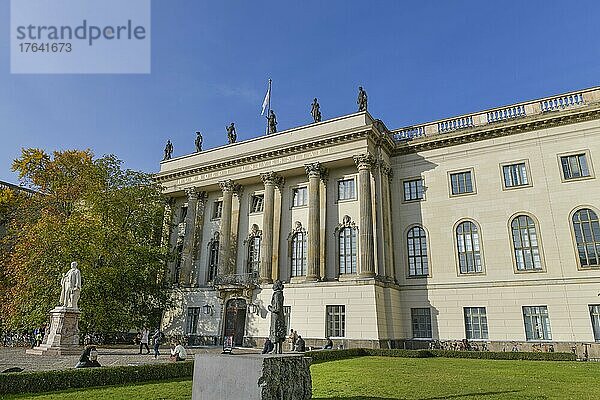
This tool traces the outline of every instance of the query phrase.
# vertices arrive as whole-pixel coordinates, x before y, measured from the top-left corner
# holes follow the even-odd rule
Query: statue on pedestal
[[[228,139],[229,144],[235,143],[237,138],[236,130],[233,122],[229,125],[231,126],[226,127]]]
[[[171,159],[173,150],[173,146],[170,140],[168,140],[164,150],[164,156],[163,161]]]
[[[358,106],[358,111],[367,111],[367,94],[365,90],[364,90],[362,86],[359,86],[359,90],[357,102]]]
[[[273,293],[271,303],[268,307],[268,309],[271,313],[270,333],[269,338],[275,347],[275,353],[280,354],[282,353],[283,343],[286,338],[286,327],[283,304],[284,300],[283,290],[284,288],[283,283],[277,279],[273,285]]]
[[[196,152],[201,152],[202,150],[203,137],[202,136],[200,131],[196,131],[197,136],[196,137],[195,142]]]
[[[322,117],[321,118],[320,106],[318,102],[317,98],[314,98],[313,102],[311,105],[311,114],[315,123],[320,122]]]
[[[77,309],[78,305],[77,304],[80,296],[81,288],[81,275],[79,269],[77,268],[78,264],[75,261],[71,263],[71,269],[65,273],[61,280],[61,286],[62,288],[60,298],[60,305],[65,307]]]
[[[270,110],[270,112],[268,116],[267,115],[268,125],[268,133],[271,134],[276,133],[277,131],[277,127],[276,129],[277,123],[276,116],[273,110]]]

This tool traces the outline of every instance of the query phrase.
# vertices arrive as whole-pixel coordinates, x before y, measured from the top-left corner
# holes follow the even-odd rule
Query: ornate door
[[[227,302],[224,329],[224,336],[233,336],[233,341],[235,346],[240,346],[243,344],[243,340],[245,328],[246,310],[247,304],[245,299],[232,299]]]

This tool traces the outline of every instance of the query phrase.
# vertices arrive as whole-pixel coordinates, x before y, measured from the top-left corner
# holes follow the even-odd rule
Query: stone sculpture
[[[359,90],[357,102],[358,106],[358,111],[367,111],[367,94],[365,90],[360,85]]]
[[[71,269],[65,273],[61,280],[61,286],[60,305],[68,308],[79,309],[77,304],[80,296],[81,288],[81,276],[77,262],[71,262]]]
[[[280,354],[282,353],[283,343],[286,338],[286,325],[283,311],[284,297],[283,293],[284,285],[280,280],[276,280],[273,286],[273,293],[271,303],[268,307],[268,309],[271,313],[271,321],[269,338],[275,347],[275,353]]]
[[[267,115],[268,125],[268,133],[271,134],[276,133],[277,131],[277,127],[276,129],[277,123],[276,116],[273,110],[270,110],[270,112],[268,116]]]
[[[172,143],[168,140],[164,150],[164,156],[163,161],[171,159],[173,151],[173,147]]]
[[[237,138],[236,130],[233,122],[229,125],[231,126],[226,127],[228,139],[229,144],[235,143]]]
[[[320,106],[318,102],[317,98],[314,98],[313,102],[311,105],[311,114],[315,123],[317,122],[321,122],[321,118]]]
[[[202,147],[203,139],[202,135],[200,131],[196,131],[196,136],[197,134],[195,141],[196,152],[200,152],[202,151]]]

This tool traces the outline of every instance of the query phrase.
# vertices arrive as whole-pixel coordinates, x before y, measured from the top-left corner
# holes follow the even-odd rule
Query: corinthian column
[[[308,191],[308,207],[309,205],[308,216],[307,255],[307,270],[306,281],[316,281],[320,279],[320,201],[320,181],[325,172],[325,170],[319,162],[304,165],[309,180]]]
[[[371,193],[371,169],[374,164],[374,157],[368,153],[359,155],[353,157],[358,169],[359,175],[359,192],[360,214],[359,241],[360,239],[360,276],[367,277],[371,277],[375,276],[374,258],[373,231],[372,200]]]
[[[219,184],[223,193],[222,202],[222,211],[220,229],[218,273],[218,275],[225,275],[231,273],[230,263],[231,231],[232,202],[232,198],[235,187],[235,183],[231,180],[220,181]]]
[[[180,279],[179,281],[181,286],[189,286],[192,269],[194,249],[194,244],[196,224],[196,215],[199,191],[196,187],[186,189],[186,193],[188,198],[188,202],[187,212],[185,220],[185,228],[181,264]]]
[[[272,283],[272,269],[273,247],[273,233],[275,186],[281,185],[282,178],[274,172],[269,172],[261,174],[265,189],[264,194],[264,202],[262,236],[260,254],[260,283]]]

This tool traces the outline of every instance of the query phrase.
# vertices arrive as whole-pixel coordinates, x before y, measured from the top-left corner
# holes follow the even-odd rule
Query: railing
[[[405,142],[420,138],[438,135],[469,128],[480,127],[487,125],[535,115],[539,115],[594,103],[600,103],[600,87],[575,92],[492,109],[484,111],[418,125],[413,125],[395,130],[390,132],[392,139],[397,142]]]
[[[237,274],[217,275],[214,280],[213,284],[216,286],[245,286],[258,285],[259,282],[257,273],[253,272],[251,273]]]

